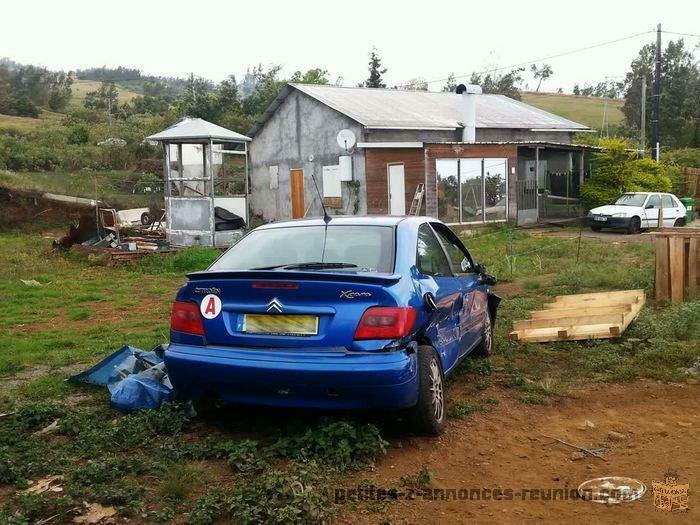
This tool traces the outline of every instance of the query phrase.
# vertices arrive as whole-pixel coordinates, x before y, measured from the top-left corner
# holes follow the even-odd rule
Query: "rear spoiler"
[[[191,281],[196,281],[222,279],[246,279],[279,280],[336,281],[343,281],[360,282],[374,284],[388,284],[398,282],[401,278],[400,274],[392,274],[359,272],[355,273],[349,272],[309,271],[271,270],[244,270],[230,271],[222,270],[220,271],[201,271],[187,274],[187,278]]]

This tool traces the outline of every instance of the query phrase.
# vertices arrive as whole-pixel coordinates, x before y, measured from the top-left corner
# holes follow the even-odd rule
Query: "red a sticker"
[[[200,311],[202,315],[205,319],[212,319],[218,316],[222,308],[222,304],[220,299],[217,295],[209,294],[204,297],[201,302],[200,307]]]

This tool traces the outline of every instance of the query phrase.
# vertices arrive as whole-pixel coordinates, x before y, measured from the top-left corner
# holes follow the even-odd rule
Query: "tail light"
[[[394,339],[403,337],[408,335],[414,324],[416,317],[416,310],[411,307],[371,307],[365,311],[357,327],[354,337],[355,340],[370,339]]]
[[[172,330],[196,335],[204,335],[205,333],[199,308],[195,303],[176,301],[173,305],[171,316],[171,324],[170,326]]]

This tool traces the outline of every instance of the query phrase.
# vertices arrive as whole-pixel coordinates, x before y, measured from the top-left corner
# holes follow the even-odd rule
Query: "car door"
[[[470,351],[481,339],[484,320],[487,311],[488,299],[487,292],[474,268],[474,263],[472,257],[456,235],[446,225],[439,223],[433,223],[432,225],[445,249],[454,275],[458,278],[462,295],[462,307],[459,313],[458,325],[460,330],[461,349],[460,357]]]
[[[675,200],[670,194],[662,194],[663,212],[664,216],[663,223],[665,227],[673,227],[677,219],[685,214],[685,210],[681,208],[680,203]]]
[[[449,371],[460,356],[461,342],[459,327],[459,314],[463,307],[463,296],[459,278],[454,276],[446,254],[432,227],[428,223],[424,223],[418,228],[417,241],[416,266],[419,292],[423,296],[427,293],[433,294],[437,308],[430,323],[426,330],[426,334],[440,356],[444,372]]]
[[[642,211],[642,227],[647,228],[656,228],[658,225],[659,213],[659,209],[661,205],[661,199],[659,194],[650,194]]]

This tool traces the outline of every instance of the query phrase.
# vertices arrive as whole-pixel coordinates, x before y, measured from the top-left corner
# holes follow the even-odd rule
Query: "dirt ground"
[[[586,239],[594,239],[624,244],[629,243],[649,243],[653,241],[652,230],[643,231],[639,234],[631,235],[620,229],[607,229],[596,232],[585,226],[581,231],[581,236]],[[527,228],[526,232],[532,235],[545,234],[549,237],[558,237],[567,238],[578,237],[579,233],[578,229],[563,229],[555,227],[539,226],[535,228]],[[687,225],[688,228],[700,228],[700,219],[696,219]]]
[[[612,475],[632,477],[645,483],[650,489],[640,501],[609,506],[576,499],[553,501],[532,500],[516,496],[511,501],[426,501],[420,495],[411,501],[395,501],[385,504],[349,503],[337,521],[344,524],[485,523],[565,523],[569,525],[587,523],[700,523],[700,438],[700,391],[697,385],[639,381],[634,383],[615,385],[599,384],[575,391],[553,406],[532,406],[502,398],[493,411],[476,415],[466,421],[452,420],[446,433],[437,439],[411,438],[398,442],[365,481],[379,488],[397,488],[405,490],[400,481],[401,476],[414,475],[424,466],[434,473],[431,488],[511,488],[516,494],[523,489],[576,488],[581,482],[593,478]],[[689,512],[670,512],[656,509],[653,503],[651,480],[662,481],[668,469],[677,470],[679,483],[690,483]],[[608,449],[603,455],[606,461],[593,457],[582,457],[572,448],[555,441],[553,437],[587,448],[603,447]],[[346,488],[351,488],[358,478],[350,479]]]

